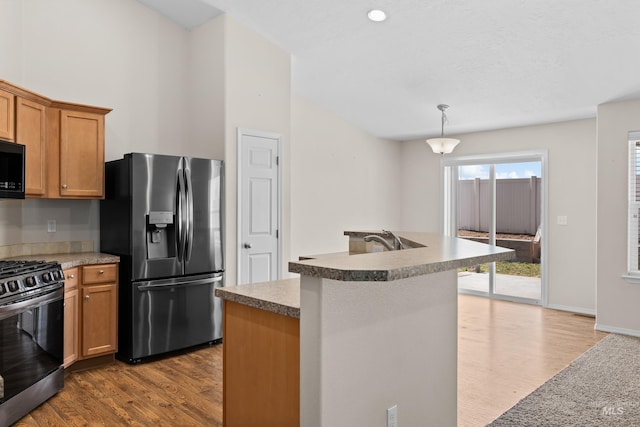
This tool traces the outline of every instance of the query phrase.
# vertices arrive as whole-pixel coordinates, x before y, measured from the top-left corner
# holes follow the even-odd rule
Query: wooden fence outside
[[[535,235],[541,220],[541,178],[533,177],[529,178],[509,179],[496,179],[496,233],[520,234]],[[476,178],[475,180],[459,180],[458,207],[458,229],[467,230],[485,232],[489,232],[489,180]]]

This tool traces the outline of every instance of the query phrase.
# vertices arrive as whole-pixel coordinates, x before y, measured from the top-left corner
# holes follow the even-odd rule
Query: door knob
[[[252,246],[250,243],[244,243],[244,245],[243,245],[245,249],[249,249],[253,247]]]

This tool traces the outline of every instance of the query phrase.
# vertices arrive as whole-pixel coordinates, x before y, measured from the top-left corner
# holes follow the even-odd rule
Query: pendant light
[[[445,104],[441,104],[436,107],[442,112],[441,127],[441,137],[427,139],[426,141],[431,147],[434,153],[438,153],[442,155],[451,153],[460,140],[452,138],[444,138],[444,124],[447,119],[445,112],[450,106]]]

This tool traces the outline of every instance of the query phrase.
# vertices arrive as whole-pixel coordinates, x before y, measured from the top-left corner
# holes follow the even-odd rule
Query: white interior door
[[[238,264],[239,277],[238,284],[245,284],[279,279],[280,251],[279,239],[280,217],[280,175],[279,168],[280,136],[272,133],[238,129],[238,199],[239,203],[238,210],[239,223],[238,228]]]

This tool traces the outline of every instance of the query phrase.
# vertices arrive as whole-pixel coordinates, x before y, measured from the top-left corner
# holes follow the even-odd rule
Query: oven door
[[[61,284],[58,288],[30,299],[6,305],[0,307],[0,421],[5,417],[6,407],[14,407],[16,403],[8,404],[15,397],[54,372],[61,368],[63,357],[63,289]]]

